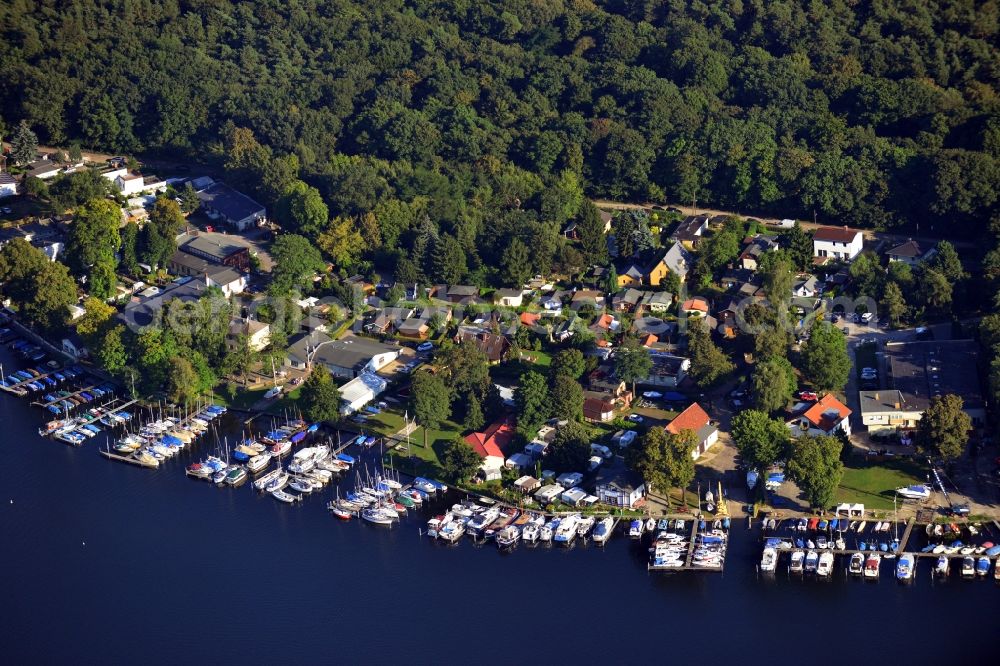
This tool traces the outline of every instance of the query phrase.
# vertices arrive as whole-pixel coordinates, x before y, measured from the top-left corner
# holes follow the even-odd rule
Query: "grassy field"
[[[892,509],[894,490],[907,485],[922,483],[925,478],[925,472],[922,467],[910,460],[904,459],[874,463],[869,463],[859,459],[848,461],[843,478],[835,496],[835,503],[864,503],[868,509]]]
[[[449,421],[444,421],[438,429],[426,429],[427,444],[424,446],[425,429],[418,426],[409,436],[409,452],[404,439],[401,450],[393,450],[388,454],[394,457],[394,465],[403,471],[439,479],[441,475],[440,457],[449,443],[462,432],[461,426]],[[370,415],[362,428],[367,428],[386,436],[394,435],[404,427],[403,413],[394,409],[382,411],[378,414]]]

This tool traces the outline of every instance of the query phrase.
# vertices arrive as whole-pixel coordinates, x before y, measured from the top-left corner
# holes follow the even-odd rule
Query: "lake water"
[[[335,520],[324,508],[332,490],[290,507],[245,487],[223,489],[185,477],[182,466],[211,446],[204,444],[153,471],[104,460],[96,452],[103,435],[76,449],[36,435],[43,412],[6,393],[0,395],[0,438],[4,455],[0,468],[2,543],[0,547],[0,638],[6,663],[176,663],[190,660],[248,664],[396,662],[421,663],[664,663],[691,658],[718,663],[806,662],[819,664],[891,659],[921,664],[944,658],[955,664],[994,653],[998,642],[1000,588],[992,580],[932,582],[927,562],[912,585],[898,585],[886,564],[880,583],[847,580],[841,571],[829,582],[758,578],[759,534],[736,525],[724,574],[647,574],[644,547],[617,534],[606,547],[526,548],[502,555],[492,544],[478,548],[468,541],[449,548],[418,535],[425,521],[413,515],[391,530]],[[5,348],[0,359],[9,373],[12,363]]]

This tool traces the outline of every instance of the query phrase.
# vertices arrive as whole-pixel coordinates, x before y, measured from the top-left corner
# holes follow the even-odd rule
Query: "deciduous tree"
[[[940,396],[934,396],[917,423],[917,444],[922,451],[949,460],[959,458],[965,451],[972,425],[971,419],[964,409],[964,401],[960,396],[951,394]]]
[[[787,466],[788,473],[805,495],[812,507],[823,508],[830,506],[843,475],[844,466],[840,459],[842,444],[840,440],[833,436],[803,437],[793,444],[793,452]]]
[[[851,368],[851,360],[847,350],[846,338],[843,333],[828,322],[823,322],[816,320],[810,331],[810,337],[802,353],[804,365],[803,370],[808,379],[821,391],[842,391],[846,385]]]
[[[783,457],[788,447],[789,433],[787,426],[779,419],[771,419],[765,411],[745,410],[738,413],[733,417],[731,427],[732,438],[739,451],[744,465],[750,470],[764,471]]]
[[[316,364],[303,384],[300,395],[301,405],[306,418],[315,422],[334,422],[340,419],[340,396],[339,391],[328,369],[322,364]]]

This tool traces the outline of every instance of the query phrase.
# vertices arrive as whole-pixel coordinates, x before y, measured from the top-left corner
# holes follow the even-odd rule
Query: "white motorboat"
[[[921,501],[929,499],[932,491],[931,487],[924,484],[912,485],[896,489],[896,493],[905,499]]]
[[[878,578],[881,561],[881,556],[877,553],[869,553],[865,561],[864,570],[864,577],[871,579]]]
[[[761,571],[768,573],[774,572],[777,564],[777,559],[778,557],[776,548],[771,547],[766,547],[763,551],[760,567]]]
[[[864,570],[864,555],[859,552],[855,552],[851,557],[848,568],[848,572],[853,575],[862,575]]]
[[[831,575],[834,562],[834,554],[828,550],[820,555],[818,564],[816,570],[816,575],[820,577],[827,577]]]
[[[606,542],[611,536],[614,520],[612,516],[607,516],[597,523],[593,530],[592,538],[595,543],[602,544]]]
[[[541,529],[535,522],[530,522],[524,526],[521,533],[521,539],[526,542],[533,543],[538,540]]]
[[[573,541],[577,534],[577,526],[580,519],[577,515],[571,515],[562,518],[558,527],[555,531],[553,537],[554,542],[567,545]]]
[[[594,526],[595,522],[595,518],[592,516],[587,516],[587,517],[580,519],[577,525],[576,529],[578,537],[586,537]]]
[[[975,563],[975,558],[968,556],[963,558],[961,566],[961,574],[963,578],[971,578],[975,576],[976,572]]]
[[[507,525],[496,534],[496,541],[499,548],[508,548],[514,546],[521,537],[521,531],[516,525]]]
[[[257,473],[266,468],[270,461],[272,456],[269,452],[259,455],[250,458],[246,463],[246,467],[250,473]]]
[[[294,503],[300,499],[300,496],[293,495],[285,492],[282,490],[278,489],[270,491],[270,494],[276,499],[282,502],[292,504],[290,503]]]
[[[905,553],[901,555],[896,564],[896,578],[901,581],[907,581],[912,580],[914,574],[915,558],[913,554],[909,553]]]
[[[789,570],[790,573],[802,574],[804,566],[805,552],[800,549],[792,552]]]
[[[945,556],[939,556],[936,562],[934,570],[935,575],[946,577],[948,576],[950,569],[950,559]]]
[[[645,523],[645,531],[650,532],[655,531],[657,522],[654,518],[648,518]]]

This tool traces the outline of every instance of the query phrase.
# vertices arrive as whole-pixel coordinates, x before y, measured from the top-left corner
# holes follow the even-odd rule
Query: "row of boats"
[[[844,518],[823,519],[818,517],[808,518],[791,519],[787,526],[791,531],[802,532],[854,532],[858,534],[865,533],[870,523],[866,520],[851,520]],[[871,522],[871,531],[877,533],[888,533],[893,529],[894,523],[890,521]],[[772,517],[765,517],[762,522],[762,527],[766,530],[777,530],[781,525],[781,521]]]
[[[213,421],[221,416],[227,411],[226,406],[210,405],[190,416],[179,419],[161,418],[148,422],[139,428],[137,432],[127,433],[110,446],[116,456],[134,461],[148,467],[157,467],[165,460],[173,457],[207,431]]]
[[[397,477],[390,472],[385,470],[374,475],[370,475],[367,471],[363,474],[356,475],[356,488],[340,498],[339,489],[336,499],[328,503],[327,508],[340,520],[349,520],[355,517],[372,524],[390,526],[410,509],[420,506],[438,493],[445,491],[447,486],[418,476],[410,487],[404,487]]]
[[[569,546],[577,539],[591,539],[594,543],[602,545],[612,536],[615,520],[610,515],[600,518],[576,513],[549,517],[537,512],[520,510],[514,507],[504,507],[493,505],[480,505],[470,501],[464,501],[453,505],[446,513],[432,517],[427,524],[427,536],[451,543],[456,542],[466,535],[478,540],[494,540],[499,549],[511,549],[521,542],[528,544],[543,543],[552,543]]]

